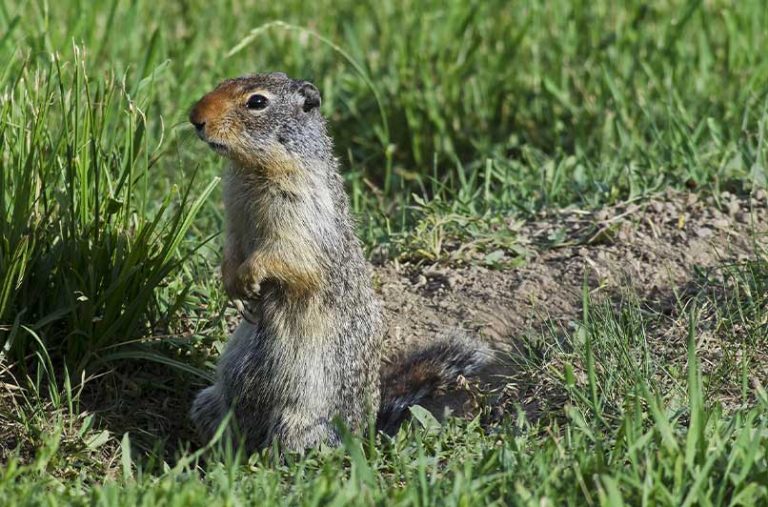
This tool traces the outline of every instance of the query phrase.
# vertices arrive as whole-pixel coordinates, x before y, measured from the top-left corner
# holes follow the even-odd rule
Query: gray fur
[[[374,294],[362,249],[355,234],[348,201],[325,122],[319,111],[319,91],[310,83],[290,79],[283,73],[254,75],[225,82],[195,105],[190,117],[202,139],[233,162],[224,177],[224,193],[227,216],[227,236],[223,272],[228,293],[247,302],[251,320],[239,323],[218,363],[216,384],[199,392],[190,414],[203,436],[210,439],[230,407],[234,412],[234,421],[249,450],[267,446],[276,438],[285,450],[301,450],[324,442],[339,442],[332,421],[338,418],[354,431],[362,430],[370,414],[377,412],[380,402],[379,379],[384,330],[380,306]],[[269,106],[260,112],[243,107],[249,94],[258,91],[269,97]],[[441,378],[454,377],[460,368],[446,370]],[[308,290],[294,291],[293,285],[303,287],[305,271]],[[248,258],[268,259],[249,267]],[[278,271],[294,269],[300,274],[293,277]],[[244,282],[240,278],[250,275],[249,269],[260,274]],[[278,266],[275,272],[261,265]]]

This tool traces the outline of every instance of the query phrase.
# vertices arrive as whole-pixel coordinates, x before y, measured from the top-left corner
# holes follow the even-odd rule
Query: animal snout
[[[198,134],[203,134],[206,123],[199,113],[197,106],[190,111],[189,120],[195,128]]]

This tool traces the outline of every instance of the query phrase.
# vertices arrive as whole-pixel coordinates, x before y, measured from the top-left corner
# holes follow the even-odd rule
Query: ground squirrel
[[[234,332],[218,364],[216,383],[197,394],[190,414],[204,437],[210,437],[231,407],[235,424],[249,451],[261,448],[277,439],[285,450],[301,450],[322,443],[337,444],[336,417],[354,431],[363,429],[370,413],[378,413],[378,427],[393,432],[407,413],[407,408],[463,374],[475,373],[489,358],[488,349],[457,332],[411,354],[398,364],[381,367],[384,326],[361,246],[356,236],[338,163],[320,110],[320,91],[310,82],[291,79],[283,73],[253,75],[225,81],[196,103],[189,116],[201,140],[232,162],[223,177],[227,228],[222,274],[226,292],[247,315]]]

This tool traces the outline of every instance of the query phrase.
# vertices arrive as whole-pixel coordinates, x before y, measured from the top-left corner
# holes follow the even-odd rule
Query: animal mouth
[[[227,151],[227,147],[223,144],[218,142],[211,141],[207,141],[207,144],[216,152],[220,154],[226,154],[228,150]]]
[[[203,129],[198,129],[197,132],[198,137],[208,145],[214,151],[219,154],[224,155],[228,153],[228,149],[226,145],[220,142],[214,141],[208,138]]]

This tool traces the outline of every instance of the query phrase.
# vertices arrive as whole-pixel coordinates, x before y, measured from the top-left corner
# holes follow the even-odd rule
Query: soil
[[[585,284],[592,302],[609,301],[619,306],[629,296],[657,314],[673,315],[680,310],[680,299],[701,289],[702,274],[729,263],[752,259],[765,244],[768,227],[768,204],[765,193],[742,197],[727,193],[705,199],[695,194],[671,192],[653,198],[592,212],[574,209],[547,212],[522,226],[519,237],[531,255],[521,267],[501,270],[474,265],[459,267],[389,263],[374,267],[374,273],[385,308],[388,325],[387,344],[392,352],[430,341],[450,328],[463,328],[502,352],[500,356],[509,357],[522,352],[525,337],[545,332],[555,337],[574,329],[581,316]],[[659,350],[674,348],[668,360],[685,360],[686,326],[674,317],[651,330],[650,340],[658,340]],[[485,375],[486,386],[499,391],[514,375],[513,366],[492,368],[492,374]],[[525,393],[516,390],[513,395],[534,413],[545,388],[533,386]],[[704,366],[712,368],[720,351],[717,344],[711,344],[703,353]],[[461,404],[455,400],[446,399],[447,406],[455,411]]]
[[[694,279],[696,271],[752,258],[767,238],[763,237],[768,228],[768,210],[765,193],[748,200],[725,192],[717,199],[700,200],[697,194],[670,193],[642,202],[625,204],[595,212],[567,210],[546,213],[521,228],[521,242],[527,243],[532,255],[522,267],[500,270],[475,265],[457,268],[389,263],[373,269],[385,306],[388,325],[387,343],[397,349],[420,341],[432,339],[445,329],[459,327],[471,330],[499,348],[509,349],[511,336],[554,324],[566,327],[580,316],[585,276],[592,297],[609,296],[627,288],[634,290],[643,300],[656,301],[665,298],[673,288],[683,287]],[[565,238],[557,245],[548,244],[548,238],[564,234]]]

